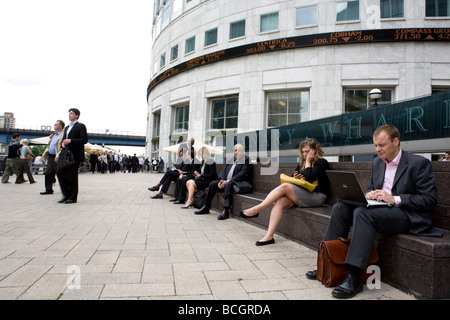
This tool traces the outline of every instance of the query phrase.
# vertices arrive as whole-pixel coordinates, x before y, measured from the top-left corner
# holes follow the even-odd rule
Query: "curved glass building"
[[[146,155],[165,157],[162,148],[191,137],[208,144],[216,144],[215,136],[226,133],[240,133],[293,124],[370,108],[374,106],[413,98],[450,89],[450,0],[302,0],[155,0],[153,20],[153,39],[151,81],[147,89],[148,117]],[[371,89],[379,89],[383,95],[375,100],[370,98]]]

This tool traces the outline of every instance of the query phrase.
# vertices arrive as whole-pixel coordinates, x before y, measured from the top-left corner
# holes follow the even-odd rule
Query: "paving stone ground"
[[[10,178],[11,184],[0,184],[0,300],[112,299],[252,300],[322,300],[333,299],[330,288],[325,288],[317,281],[308,280],[304,273],[316,267],[316,252],[296,242],[276,235],[276,244],[256,248],[255,243],[266,231],[236,218],[221,221],[217,220],[218,212],[200,216],[194,215],[194,209],[183,210],[169,201],[169,197],[153,201],[147,188],[157,183],[163,175],[154,173],[116,173],[112,174],[84,173],[79,175],[80,192],[77,204],[58,204],[61,194],[58,183],[54,186],[55,194],[43,196],[39,194],[44,188],[44,175],[35,175],[36,184],[14,184],[15,177]],[[370,290],[365,287],[363,292],[354,298],[366,300],[407,300],[415,298],[383,282],[380,289]]]

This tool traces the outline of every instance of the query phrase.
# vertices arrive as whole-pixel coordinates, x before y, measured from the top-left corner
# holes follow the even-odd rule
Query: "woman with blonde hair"
[[[215,160],[211,158],[210,153],[207,147],[202,147],[198,152],[198,157],[202,160],[200,172],[194,170],[194,179],[188,180],[186,183],[186,188],[188,192],[188,196],[185,205],[180,208],[186,209],[192,206],[194,199],[194,195],[197,190],[202,190],[208,187],[210,182],[217,179],[216,165]]]
[[[30,155],[30,158],[34,158],[34,156],[29,146],[28,147],[29,142],[28,139],[23,139],[19,142],[22,146],[20,149],[20,156],[19,161],[20,165],[19,174],[22,175],[24,174],[22,173],[26,173],[30,184],[32,184],[36,182],[33,177],[30,168],[29,158],[28,155]]]
[[[323,158],[324,154],[319,143],[312,137],[301,142],[299,150],[299,155],[300,161],[291,177],[302,178],[311,183],[318,179],[318,186],[311,192],[304,188],[290,183],[283,183],[269,193],[262,203],[251,208],[239,212],[239,215],[244,218],[255,218],[259,216],[259,212],[264,209],[275,203],[271,211],[269,225],[266,234],[263,238],[256,242],[257,246],[267,245],[275,242],[273,235],[282,218],[283,210],[293,206],[302,207],[311,207],[320,206],[325,202],[329,192],[330,185],[325,171],[330,169],[328,161]]]

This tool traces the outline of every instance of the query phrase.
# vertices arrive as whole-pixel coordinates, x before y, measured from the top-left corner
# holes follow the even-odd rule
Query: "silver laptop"
[[[332,186],[333,190],[338,197],[342,202],[354,205],[367,207],[382,206],[392,206],[392,204],[386,202],[371,200],[366,199],[364,192],[355,173],[354,172],[342,171],[327,170],[326,173]]]

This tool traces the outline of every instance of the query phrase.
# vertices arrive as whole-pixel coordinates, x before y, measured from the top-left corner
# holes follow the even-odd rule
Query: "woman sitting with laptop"
[[[283,183],[269,193],[262,203],[251,208],[239,212],[239,215],[244,218],[255,218],[259,216],[259,212],[264,209],[275,203],[271,211],[270,219],[268,229],[266,234],[263,238],[256,242],[257,246],[272,244],[275,242],[274,235],[276,229],[282,218],[283,210],[294,206],[301,207],[312,207],[321,206],[326,200],[329,193],[330,184],[325,171],[331,169],[327,160],[323,158],[324,154],[319,143],[313,137],[305,140],[300,144],[299,153],[300,162],[291,176],[299,179],[303,178],[307,181],[312,183],[313,181],[318,180],[318,186],[311,192],[304,188],[290,183]]]

